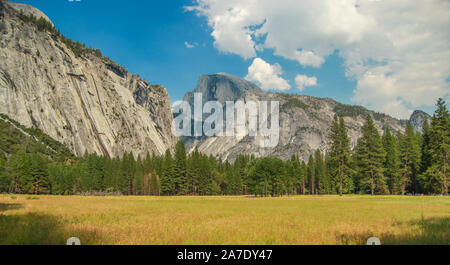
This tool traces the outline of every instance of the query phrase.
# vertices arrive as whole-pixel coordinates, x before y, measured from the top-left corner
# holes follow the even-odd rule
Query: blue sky
[[[183,7],[197,4],[190,0],[163,1],[119,0],[81,0],[81,2],[71,2],[67,0],[23,0],[18,2],[30,4],[42,10],[65,36],[101,50],[103,54],[129,69],[131,73],[138,74],[153,84],[160,84],[167,88],[173,101],[182,99],[185,93],[194,89],[200,75],[224,72],[246,78],[254,58],[260,58],[270,66],[279,65],[283,70],[276,76],[289,82],[291,89],[281,92],[304,94],[321,97],[330,97],[346,104],[358,104],[399,117],[404,113],[418,108],[432,113],[433,104],[393,95],[391,109],[378,102],[388,93],[372,95],[378,81],[390,84],[386,78],[395,77],[395,72],[373,77],[344,74],[349,71],[348,65],[350,56],[339,56],[339,42],[336,38],[330,39],[317,39],[315,35],[304,38],[317,41],[317,46],[322,46],[321,41],[330,43],[331,51],[325,52],[308,48],[325,60],[319,67],[293,59],[275,50],[283,48],[276,45],[262,49],[255,49],[255,55],[248,58],[234,43],[210,35],[214,32],[225,32],[218,24],[207,24],[223,13],[231,11],[230,7],[210,7],[202,12],[186,11]],[[317,78],[317,85],[309,87],[300,92],[295,81],[297,75],[304,75]],[[440,92],[443,96],[448,95],[448,87],[444,87]],[[253,17],[268,16],[272,15],[255,13]],[[298,45],[299,52],[309,47]],[[349,46],[341,46],[342,50],[350,50]],[[186,42],[196,47],[187,48]],[[294,33],[291,38],[301,38]],[[398,104],[403,108],[397,110]],[[275,16],[271,21],[277,21]]]
[[[223,53],[214,48],[211,31],[205,18],[196,16],[194,12],[186,12],[183,7],[192,5],[192,1],[152,1],[130,0],[126,1],[112,0],[83,0],[79,2],[70,2],[66,0],[24,0],[18,2],[30,4],[42,10],[54,23],[57,28],[66,36],[102,50],[103,54],[129,69],[131,73],[139,74],[151,83],[160,84],[167,88],[171,97],[172,101],[182,99],[185,93],[194,89],[200,75],[224,72],[241,77],[245,77],[252,60],[246,60],[237,55]],[[342,61],[336,54],[320,70],[303,68],[298,63],[273,56],[270,52],[264,52],[259,56],[271,64],[277,62],[283,66],[284,77],[292,82],[292,89],[287,93],[300,93],[295,87],[295,77],[300,68],[304,73],[314,74],[319,77],[318,87],[306,88],[304,94],[322,97],[331,97],[345,103],[350,103],[349,99],[354,86],[353,82],[348,81],[343,74]],[[184,45],[185,41],[191,44],[197,43],[197,47],[189,49]]]

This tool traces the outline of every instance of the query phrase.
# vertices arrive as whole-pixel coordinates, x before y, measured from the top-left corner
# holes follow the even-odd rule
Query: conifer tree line
[[[450,142],[450,117],[444,100],[438,99],[437,108],[431,121],[424,121],[423,133],[416,133],[409,123],[404,132],[394,132],[389,128],[385,128],[382,134],[378,131],[371,116],[367,116],[365,124],[362,129],[362,136],[358,141],[356,147],[352,149],[344,118],[336,116],[330,130],[330,146],[325,154],[318,150],[306,161],[302,161],[294,154],[288,162],[277,158],[258,158],[248,155],[241,155],[232,163],[203,154],[196,149],[187,155],[183,141],[178,142],[173,153],[168,151],[162,156],[149,155],[135,158],[130,152],[121,158],[111,159],[93,154],[87,154],[78,158],[54,160],[44,154],[25,150],[21,150],[9,156],[0,153],[0,193],[37,194],[70,195],[79,194],[176,196],[181,195],[246,195],[269,196],[335,194],[369,194],[373,195],[390,194],[394,195],[417,194],[448,194],[448,178]]]

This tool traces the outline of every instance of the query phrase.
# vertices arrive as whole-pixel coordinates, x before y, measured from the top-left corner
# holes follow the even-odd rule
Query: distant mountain
[[[82,155],[86,152],[99,154],[111,157],[118,157],[129,151],[142,156],[148,153],[162,154],[168,149],[173,149],[177,140],[171,133],[172,116],[169,95],[164,87],[150,84],[136,75],[130,74],[125,68],[102,56],[100,51],[88,48],[63,36],[59,33],[45,14],[32,6],[8,2],[0,0],[0,102],[0,113],[7,115],[24,126],[37,128],[67,146],[75,155]]]
[[[280,101],[280,142],[276,148],[261,148],[255,141],[254,137],[247,136],[243,138],[233,137],[185,137],[186,148],[191,151],[196,147],[203,153],[215,155],[223,159],[234,160],[239,154],[252,154],[258,157],[273,156],[286,160],[295,154],[306,160],[317,149],[324,151],[329,147],[328,137],[333,119],[335,114],[343,116],[347,125],[353,146],[357,144],[357,140],[361,135],[361,129],[367,116],[372,115],[381,133],[387,126],[395,131],[404,131],[407,121],[396,119],[384,114],[374,112],[360,106],[345,105],[328,98],[317,98],[309,96],[293,95],[278,93],[265,93],[260,88],[246,80],[227,74],[216,74],[212,75],[202,75],[195,90],[189,93],[184,98],[192,103],[192,95],[197,92],[202,93],[207,100],[217,100],[223,103],[227,100],[234,101],[238,100],[251,101]]]
[[[242,97],[249,93],[261,93],[263,92],[258,86],[253,83],[241,78],[231,75],[224,73],[217,73],[219,74],[205,75],[201,75],[198,82],[197,86],[193,92],[187,93],[183,100],[193,103],[193,93],[202,93],[203,99],[204,102],[214,100],[224,103],[227,101],[233,101]]]
[[[409,121],[413,127],[416,132],[418,132],[422,133],[423,129],[423,125],[426,119],[430,124],[432,118],[430,115],[422,111],[418,110],[416,110],[412,115]]]

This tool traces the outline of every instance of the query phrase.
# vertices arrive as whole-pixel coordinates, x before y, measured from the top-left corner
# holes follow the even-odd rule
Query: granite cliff
[[[126,152],[133,152],[135,156],[148,153],[162,154],[168,149],[173,149],[177,139],[171,133],[172,116],[169,95],[164,87],[150,84],[136,75],[131,74],[123,67],[103,56],[98,50],[88,49],[82,45],[64,37],[54,28],[47,16],[32,6],[12,3],[0,0],[0,113],[5,114],[27,127],[35,127],[69,147],[74,154],[95,153],[112,157],[122,156]]]

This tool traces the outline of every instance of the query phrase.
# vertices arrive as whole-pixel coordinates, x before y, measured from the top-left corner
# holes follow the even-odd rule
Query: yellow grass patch
[[[280,244],[364,244],[369,237],[374,236],[380,238],[383,244],[450,244],[450,197],[350,196],[341,197],[335,196],[301,196],[277,198],[235,197],[81,197],[0,195],[0,244],[64,244],[69,237],[77,237],[81,239],[82,244],[149,244],[153,245],[176,244]]]

